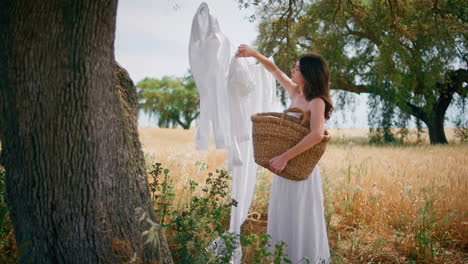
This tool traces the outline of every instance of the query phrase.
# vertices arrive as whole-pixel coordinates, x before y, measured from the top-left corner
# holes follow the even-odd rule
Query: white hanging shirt
[[[211,127],[213,127],[215,142],[217,148],[225,148],[229,146],[230,137],[229,134],[229,109],[225,106],[228,104],[227,83],[226,76],[229,65],[230,53],[230,45],[229,41],[220,30],[217,19],[209,13],[209,9],[207,3],[202,3],[199,7],[193,19],[192,24],[189,47],[189,60],[190,68],[199,92],[200,102],[200,110],[199,125],[196,138],[196,146],[197,150],[204,150],[208,149],[209,136]]]
[[[251,137],[248,140],[237,142],[234,137],[232,145],[228,152],[228,157],[229,169],[233,180],[231,193],[231,197],[237,201],[237,206],[231,208],[230,228],[230,232],[240,234],[240,227],[245,220],[249,211],[253,197],[256,180],[257,166],[254,160],[253,147]],[[262,64],[249,63],[245,60],[247,68],[243,77],[238,77],[238,80],[247,80],[251,77],[250,84],[253,86],[247,95],[239,97],[243,108],[245,111],[239,118],[239,122],[246,124],[245,130],[251,136],[252,128],[251,115],[260,112],[269,112],[274,111],[278,102],[275,96],[276,87],[276,83],[273,75],[264,68]],[[241,264],[242,253],[239,246],[235,251],[231,260],[232,264]],[[237,165],[235,159],[237,154],[236,149],[240,152],[241,165]],[[234,125],[231,129],[231,134],[236,134]]]
[[[247,140],[236,140],[236,136],[243,134],[236,131],[237,126],[231,126],[231,135],[235,135],[232,140],[232,145],[228,153],[228,167],[233,176],[232,194],[232,198],[238,202],[238,206],[231,211],[231,223],[230,232],[238,232],[242,223],[246,217],[251,204],[254,188],[256,181],[256,170],[257,166],[254,161],[251,135],[252,129],[251,115],[261,112],[270,112],[276,110],[278,101],[275,95],[276,91],[276,83],[273,75],[269,72],[261,64],[249,63],[247,61],[246,65],[248,69],[240,79],[245,80],[250,80],[250,85],[253,85],[248,95],[240,98],[241,104],[243,109],[242,114],[236,117],[237,122],[246,126],[242,128],[242,132],[247,132],[249,136]],[[239,148],[241,165],[236,162],[237,152]],[[234,116],[231,112],[231,118]]]
[[[255,83],[252,75],[249,68],[249,62],[247,58],[240,58],[232,57],[229,69],[228,78],[228,90],[237,95],[241,97],[245,97],[253,91]]]
[[[229,150],[228,169],[230,172],[233,166],[242,166],[242,159],[239,144],[245,141],[250,140],[251,136],[251,132],[249,126],[250,121],[247,117],[249,116],[248,107],[248,95],[252,92],[255,87],[254,77],[249,71],[248,62],[246,58],[239,58],[233,57],[229,68],[228,81],[228,86],[230,121],[230,127],[231,145]]]
[[[214,132],[216,148],[228,148],[228,168],[233,179],[231,197],[237,201],[237,206],[232,206],[231,213],[230,232],[240,234],[240,226],[246,218],[252,201],[256,178],[257,167],[253,155],[251,115],[260,112],[267,112],[275,110],[275,95],[276,85],[272,74],[267,71],[261,64],[250,63],[244,58],[230,60],[230,42],[221,32],[217,20],[210,13],[206,3],[201,3],[193,19],[189,48],[189,60],[192,73],[200,95],[200,117],[196,140],[197,150],[207,149],[210,129],[212,124]],[[239,264],[242,256],[241,248],[237,247],[231,260],[232,264]],[[213,244],[220,242],[219,237]]]

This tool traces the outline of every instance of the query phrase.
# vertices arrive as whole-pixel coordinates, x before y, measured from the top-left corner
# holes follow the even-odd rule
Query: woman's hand
[[[252,49],[247,45],[245,44],[241,44],[238,48],[237,52],[236,53],[236,57],[253,57],[256,53],[256,51]]]
[[[269,161],[270,167],[274,172],[279,173],[284,170],[289,160],[283,155],[280,155],[273,158]]]

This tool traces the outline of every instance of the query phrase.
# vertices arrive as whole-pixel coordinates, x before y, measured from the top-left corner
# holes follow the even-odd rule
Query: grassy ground
[[[399,145],[382,145],[378,146],[366,144],[367,129],[329,129],[333,137],[320,164],[324,185],[327,226],[334,263],[466,263],[468,259],[468,207],[466,201],[468,194],[468,143],[456,143],[452,129],[447,131],[448,140],[453,144],[442,146],[432,146],[427,144]],[[209,171],[226,167],[226,151],[216,150],[212,144],[207,151],[195,151],[195,130],[148,128],[140,128],[140,137],[146,157],[150,161],[160,162],[174,174],[176,197],[179,197],[178,205],[184,203],[184,195],[177,195],[190,179],[203,183]],[[259,169],[256,189],[251,211],[266,212],[268,201],[271,174],[263,170]],[[209,170],[199,170],[200,163],[208,165]],[[410,132],[410,137],[415,138],[415,133]]]

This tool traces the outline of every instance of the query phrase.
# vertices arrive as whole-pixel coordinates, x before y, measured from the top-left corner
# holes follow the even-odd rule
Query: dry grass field
[[[335,141],[331,141],[324,156],[319,164],[324,182],[326,216],[328,225],[328,233],[332,250],[333,263],[468,263],[468,143],[455,143],[453,130],[446,131],[451,144],[433,146],[426,144],[400,145],[373,145],[365,144],[367,129],[329,129]],[[202,151],[195,151],[195,129],[188,130],[152,128],[140,128],[140,137],[148,163],[159,162],[175,176],[176,194],[178,187],[184,186],[189,178],[202,183],[207,171],[226,167],[226,151],[214,149],[214,145],[210,145],[210,150]],[[271,174],[260,168],[259,170],[256,189],[251,211],[265,212],[268,204],[269,187]],[[208,170],[201,172],[197,166],[197,162],[207,164]]]

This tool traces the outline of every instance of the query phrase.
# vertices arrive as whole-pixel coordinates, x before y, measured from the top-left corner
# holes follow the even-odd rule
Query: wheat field
[[[457,143],[452,130],[447,129],[447,137],[451,144],[432,146],[426,143],[407,145],[371,145],[364,143],[367,129],[329,129],[333,138],[319,164],[322,173],[327,225],[332,255],[332,263],[468,263],[468,202],[468,143]],[[217,150],[211,142],[209,150],[195,151],[195,130],[152,128],[139,128],[140,140],[148,163],[159,162],[175,176],[176,193],[178,187],[184,186],[189,179],[201,182],[210,170],[226,168],[226,150]],[[268,204],[271,173],[259,168],[256,189],[251,211],[266,212]],[[199,170],[199,164],[205,164],[209,168],[203,171]]]

